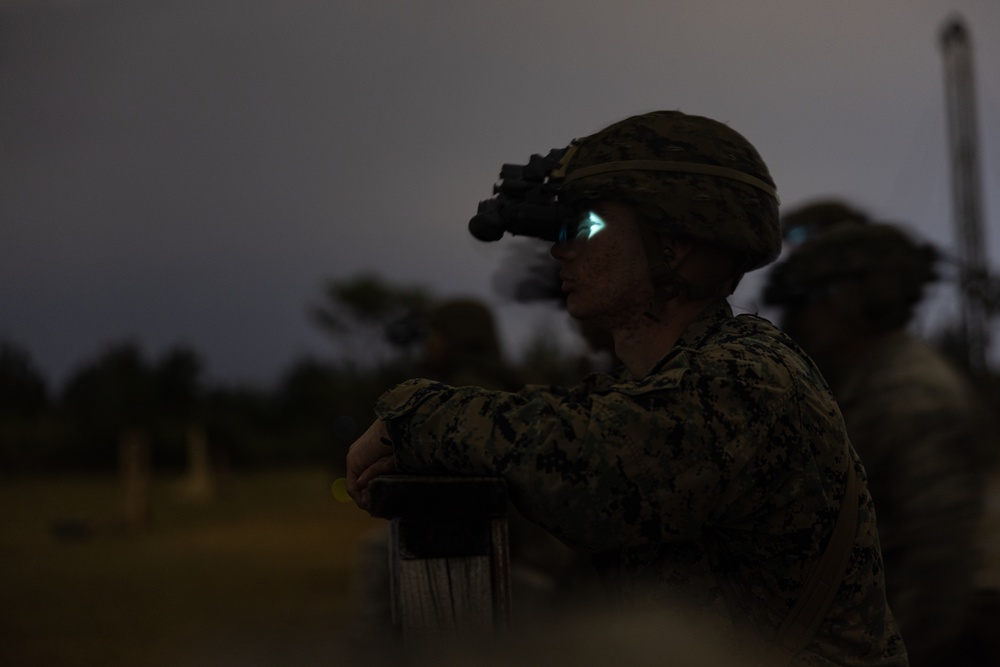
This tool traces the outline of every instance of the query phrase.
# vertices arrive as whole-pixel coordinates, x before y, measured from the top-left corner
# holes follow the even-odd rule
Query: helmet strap
[[[648,262],[651,281],[654,289],[654,295],[650,310],[644,314],[651,319],[659,321],[655,313],[660,312],[667,301],[682,296],[687,299],[702,299],[717,296],[726,291],[729,284],[733,281],[733,277],[711,284],[695,284],[681,277],[678,271],[691,254],[681,259],[679,264],[675,266],[676,255],[672,249],[663,242],[664,235],[642,219],[639,223],[639,231]]]
[[[640,219],[638,226],[641,240],[647,259],[651,281],[654,289],[652,298],[648,309],[643,313],[645,317],[656,322],[661,322],[659,315],[662,311],[666,302],[680,295],[680,288],[672,264],[675,259],[675,255],[672,249],[663,244],[661,234],[645,221]]]

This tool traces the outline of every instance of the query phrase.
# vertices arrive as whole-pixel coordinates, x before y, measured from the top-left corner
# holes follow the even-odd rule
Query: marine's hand
[[[346,461],[346,476],[348,493],[361,509],[369,510],[369,501],[368,486],[371,480],[380,475],[393,473],[396,469],[392,444],[386,424],[383,420],[375,420],[369,428],[350,446]]]

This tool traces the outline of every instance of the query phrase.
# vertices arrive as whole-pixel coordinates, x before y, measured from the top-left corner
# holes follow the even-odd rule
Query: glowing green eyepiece
[[[588,239],[592,238],[606,226],[605,221],[595,212],[589,211],[584,218],[579,221],[574,228],[566,226],[562,227],[559,232],[559,242],[564,243],[570,240],[570,233],[572,230],[572,239]]]
[[[582,225],[581,234],[585,232],[588,239],[593,238],[598,233],[605,228],[606,224],[602,218],[594,212],[590,211],[586,224]]]

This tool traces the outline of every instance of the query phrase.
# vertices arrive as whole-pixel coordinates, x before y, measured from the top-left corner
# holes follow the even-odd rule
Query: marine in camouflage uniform
[[[940,354],[905,331],[926,284],[935,278],[933,248],[917,244],[896,226],[874,223],[836,225],[815,236],[773,269],[765,295],[768,302],[784,307],[784,328],[812,355],[828,378],[845,417],[848,432],[868,471],[870,489],[879,510],[878,523],[886,570],[887,595],[908,648],[912,665],[960,664],[960,647],[954,645],[973,597],[980,556],[976,535],[984,507],[984,416],[970,385]]]
[[[766,664],[825,665],[907,665],[906,653],[887,604],[872,501],[864,485],[865,471],[848,441],[840,412],[818,369],[791,340],[765,320],[752,316],[734,317],[725,299],[744,272],[774,260],[780,249],[776,193],[764,163],[750,143],[722,123],[677,112],[656,112],[629,118],[575,142],[552,177],[581,208],[583,222],[551,250],[561,262],[569,313],[611,330],[624,370],[618,377],[596,374],[573,388],[529,387],[519,392],[497,392],[413,379],[385,393],[376,404],[377,421],[352,447],[347,460],[349,491],[362,508],[367,505],[367,484],[373,477],[390,472],[503,476],[516,507],[573,547],[593,554],[617,600],[630,607],[661,609],[710,624],[723,637],[736,638]],[[848,527],[849,557],[832,600],[805,646],[784,657],[769,653],[831,538],[851,475],[862,482],[845,504],[858,500],[857,520]]]

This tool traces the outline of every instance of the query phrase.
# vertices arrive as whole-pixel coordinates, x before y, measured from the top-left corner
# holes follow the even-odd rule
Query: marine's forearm
[[[506,479],[514,503],[526,515],[576,547],[597,550],[664,539],[666,530],[675,538],[698,528],[717,488],[718,476],[708,461],[707,449],[686,439],[681,443],[691,449],[671,449],[667,436],[676,424],[639,418],[632,398],[613,392],[582,397],[553,395],[543,391],[518,394],[452,387],[420,380],[404,383],[383,396],[377,404],[377,414],[390,423],[396,448],[395,455],[399,469],[404,472],[464,475],[497,475]],[[652,471],[673,481],[669,486],[653,481]]]

